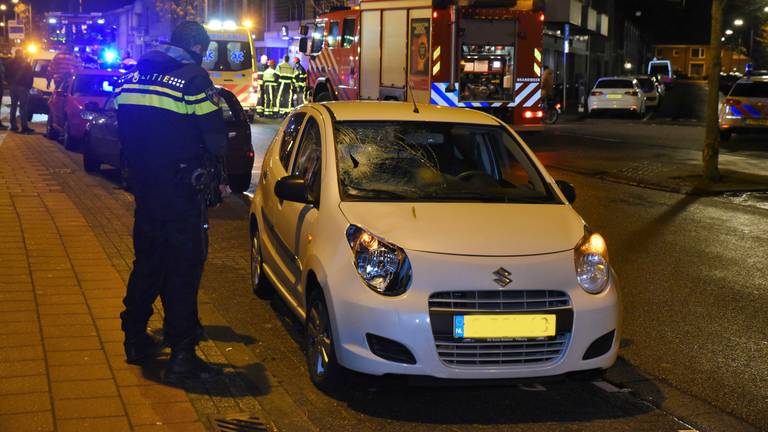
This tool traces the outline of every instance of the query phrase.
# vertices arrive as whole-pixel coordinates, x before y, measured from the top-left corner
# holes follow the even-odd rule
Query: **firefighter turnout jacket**
[[[136,198],[137,209],[148,212],[152,218],[168,220],[186,217],[200,212],[200,193],[192,184],[193,172],[204,168],[206,158],[223,158],[226,141],[226,131],[220,97],[206,70],[196,63],[188,52],[181,48],[169,45],[162,45],[146,53],[139,61],[136,70],[122,77],[116,97],[119,136],[129,174],[130,185]]]

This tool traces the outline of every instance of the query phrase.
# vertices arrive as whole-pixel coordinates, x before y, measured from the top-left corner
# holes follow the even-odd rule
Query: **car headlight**
[[[406,292],[409,286],[411,275],[411,267],[405,251],[401,248],[378,237],[366,230],[356,225],[350,225],[346,231],[346,235],[354,256],[354,263],[358,273],[366,285],[375,292],[387,296],[397,296]]]
[[[578,283],[585,291],[591,294],[598,294],[605,290],[609,279],[610,271],[607,248],[604,238],[600,234],[587,232],[576,246],[574,258],[575,262],[576,275]]]

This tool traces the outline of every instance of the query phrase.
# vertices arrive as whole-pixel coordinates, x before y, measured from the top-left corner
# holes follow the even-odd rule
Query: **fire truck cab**
[[[342,100],[396,100],[485,110],[515,125],[538,125],[543,114],[540,107],[543,40],[543,14],[539,2],[534,0],[501,1],[483,0],[361,0],[359,6],[334,10],[319,16],[300,42],[300,50],[309,56],[309,89],[313,101]]]

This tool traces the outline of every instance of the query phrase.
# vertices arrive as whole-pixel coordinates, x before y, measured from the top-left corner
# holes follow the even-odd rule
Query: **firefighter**
[[[201,64],[210,39],[204,27],[194,21],[184,21],[175,28],[168,45],[161,45],[142,56],[135,71],[124,76],[117,91],[119,135],[130,176],[131,187],[135,197],[135,218],[133,235],[135,258],[123,303],[125,308],[121,315],[126,362],[139,365],[156,355],[162,346],[147,331],[147,323],[153,312],[153,303],[159,294],[164,308],[164,341],[171,347],[171,356],[163,376],[164,382],[178,386],[190,379],[204,379],[220,373],[196,355],[195,348],[201,335],[197,303],[198,290],[207,254],[207,202],[212,188],[220,189],[209,169],[212,162],[220,163],[226,145],[226,130],[218,91]]]
[[[282,116],[288,114],[291,110],[291,95],[292,91],[293,77],[295,72],[293,68],[289,63],[289,56],[285,55],[282,62],[277,67],[276,72],[279,82],[279,89],[277,95],[277,115]]]
[[[277,95],[276,88],[278,83],[275,68],[275,61],[271,59],[267,62],[267,67],[262,75],[264,83],[264,89],[263,108],[265,117],[270,117],[276,114],[275,96]]]
[[[293,78],[293,86],[295,97],[295,106],[302,105],[306,100],[307,79],[308,75],[305,69],[301,63],[299,57],[294,57],[293,61],[295,72]]]
[[[257,70],[256,74],[257,80],[257,86],[258,96],[257,101],[256,112],[258,116],[264,116],[264,83],[263,76],[264,72],[267,68],[268,56],[264,54],[260,57],[260,61],[257,66]]]

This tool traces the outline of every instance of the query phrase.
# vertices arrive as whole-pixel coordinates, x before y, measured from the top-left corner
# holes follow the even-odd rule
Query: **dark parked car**
[[[82,115],[88,122],[82,146],[84,170],[91,173],[99,171],[102,164],[107,164],[120,169],[124,180],[130,175],[124,167],[120,144],[117,131],[117,120],[115,99],[117,95],[112,95],[106,102],[105,107],[100,107],[96,104],[88,104]],[[250,187],[251,177],[254,160],[254,153],[251,142],[251,132],[247,114],[233,93],[225,89],[220,89],[219,93],[224,103],[224,115],[228,134],[225,161],[225,169],[228,177],[229,185],[233,192],[238,193],[244,192]]]

